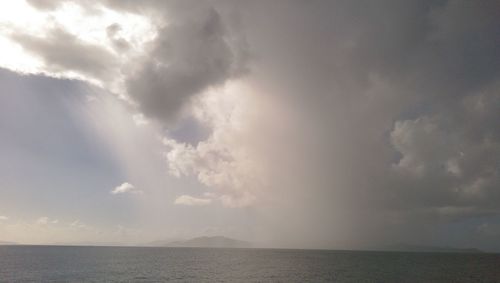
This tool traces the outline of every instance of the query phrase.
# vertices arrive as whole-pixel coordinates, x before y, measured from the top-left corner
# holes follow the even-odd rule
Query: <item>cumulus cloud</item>
[[[134,186],[131,184],[127,182],[125,182],[120,185],[114,188],[110,193],[115,195],[118,194],[123,194],[127,193],[134,194],[142,194],[143,192],[142,190],[138,189]]]
[[[139,107],[145,114],[165,122],[169,122],[179,113],[192,97],[209,87],[219,85],[242,72],[244,68],[244,62],[236,49],[241,48],[235,40],[218,12],[212,7],[200,3],[192,14],[181,10],[182,17],[177,17],[175,11],[168,13],[173,16],[167,26],[160,28],[156,39],[152,44],[152,50],[147,59],[138,66],[138,71],[132,74],[127,80],[127,89],[132,98],[139,103]]]
[[[164,138],[163,142],[166,146],[167,150],[164,155],[169,167],[169,173],[176,177],[191,176],[196,176],[201,183],[212,189],[211,194],[226,206],[231,207],[241,207],[253,205],[259,196],[265,189],[265,165],[259,156],[252,155],[252,148],[242,141],[251,139],[252,132],[247,132],[248,124],[253,122],[254,109],[250,107],[254,101],[252,90],[242,82],[231,82],[220,88],[216,88],[206,92],[194,105],[194,114],[197,120],[211,129],[208,137],[194,145],[184,142],[179,142],[173,138]]]
[[[401,169],[409,171],[416,174],[422,174],[425,172],[434,172],[446,169],[453,172],[458,172],[459,169],[453,158],[459,157],[460,153],[458,146],[453,144],[455,139],[453,136],[439,128],[435,121],[427,117],[420,117],[414,120],[396,121],[394,129],[391,133],[391,139],[393,146],[403,155],[396,166]]]
[[[178,205],[195,206],[201,206],[208,205],[212,203],[212,200],[208,198],[198,198],[187,195],[181,195],[175,199],[174,204]]]
[[[391,140],[394,147],[401,154],[401,158],[393,167],[401,177],[411,172],[415,177],[407,178],[399,185],[411,187],[420,191],[420,195],[433,200],[435,206],[456,206],[456,209],[467,211],[472,215],[487,209],[499,212],[500,207],[495,206],[486,199],[497,198],[498,194],[492,187],[499,179],[498,169],[500,152],[498,134],[489,124],[499,118],[497,112],[498,103],[494,102],[488,106],[491,112],[478,102],[484,99],[491,101],[496,101],[500,98],[492,90],[498,88],[498,82],[493,82],[460,99],[443,112],[435,113],[431,117],[422,116],[413,120],[397,121],[391,134]]]

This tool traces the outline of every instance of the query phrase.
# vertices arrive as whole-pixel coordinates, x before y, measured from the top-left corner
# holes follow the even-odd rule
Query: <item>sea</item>
[[[485,253],[470,254],[464,253],[428,253],[406,252],[348,251],[263,249],[186,248],[138,247],[87,247],[65,246],[0,246],[0,282],[500,282],[500,255]]]

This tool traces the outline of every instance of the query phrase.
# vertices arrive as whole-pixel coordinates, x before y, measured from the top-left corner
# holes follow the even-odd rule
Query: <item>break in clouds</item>
[[[500,18],[498,1],[111,1],[32,1],[25,8],[35,15],[32,27],[21,21],[1,22],[2,49],[24,58],[19,64],[5,59],[0,65],[15,72],[82,80],[118,97],[112,103],[121,104],[139,127],[152,127],[146,132],[159,144],[156,153],[164,162],[160,171],[180,180],[195,179],[205,190],[194,194],[186,193],[165,201],[165,206],[208,207],[218,204],[233,210],[251,209],[256,211],[256,237],[273,246],[328,247],[370,247],[397,242],[500,248],[495,240],[500,234]],[[122,185],[116,184],[112,195],[137,190],[147,195],[149,189],[125,181]],[[136,155],[148,149],[127,144],[118,153],[134,151]],[[69,10],[80,17],[80,27],[62,15]]]

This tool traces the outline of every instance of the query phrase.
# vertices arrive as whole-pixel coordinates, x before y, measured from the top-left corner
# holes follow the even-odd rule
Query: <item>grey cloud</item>
[[[111,78],[113,74],[112,70],[117,64],[115,56],[103,48],[83,42],[76,36],[67,32],[61,28],[55,28],[48,33],[45,37],[41,37],[25,34],[18,32],[11,35],[12,39],[21,44],[24,49],[35,54],[43,59],[49,70],[54,71],[66,71],[70,70],[104,80]]]
[[[119,35],[119,33],[122,29],[120,25],[116,23],[112,24],[106,28],[106,32],[109,39],[112,43],[114,48],[121,52],[126,51],[130,48],[130,43]]]
[[[101,13],[100,1],[90,0],[26,0],[30,5],[35,8],[42,11],[52,11],[57,10],[67,3],[78,4],[84,11],[90,15],[97,14]]]
[[[38,9],[45,10],[53,10],[57,8],[63,1],[64,0],[28,0],[27,2],[31,5]]]
[[[167,15],[168,25],[160,29],[158,36],[152,43],[153,51],[138,68],[139,70],[128,78],[127,83],[128,92],[134,100],[138,102],[141,110],[146,114],[163,122],[170,122],[182,109],[191,98],[208,87],[222,84],[228,79],[238,76],[244,69],[245,63],[239,50],[243,45],[235,39],[219,13],[213,7],[197,4],[194,12],[186,11],[190,7],[173,7],[177,15],[171,12]],[[168,15],[174,16],[168,19]]]

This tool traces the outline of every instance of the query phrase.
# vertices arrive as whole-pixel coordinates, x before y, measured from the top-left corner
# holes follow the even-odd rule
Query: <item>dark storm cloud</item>
[[[244,22],[249,42],[259,60],[254,70],[255,75],[274,89],[273,93],[291,105],[295,105],[296,115],[304,118],[285,143],[297,157],[283,156],[288,170],[279,180],[290,178],[296,182],[275,181],[289,197],[304,200],[302,206],[296,205],[290,210],[299,220],[290,223],[291,231],[301,231],[296,238],[313,239],[332,244],[374,243],[381,239],[426,241],[440,227],[449,225],[449,221],[463,221],[467,218],[500,213],[500,150],[499,128],[500,37],[500,4],[496,1],[283,1],[239,3],[238,9],[244,10]]]

